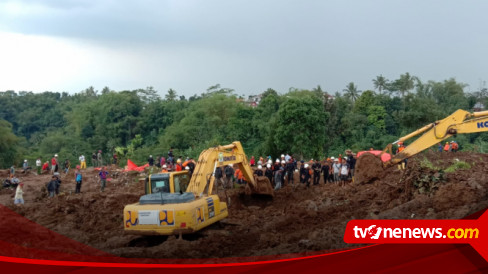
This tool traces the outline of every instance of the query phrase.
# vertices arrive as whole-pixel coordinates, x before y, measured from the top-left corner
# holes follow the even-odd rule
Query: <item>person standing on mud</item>
[[[269,180],[270,183],[272,183],[273,176],[273,172],[272,167],[270,163],[269,162],[266,166],[266,168],[264,174]]]
[[[82,175],[80,171],[80,169],[77,165],[75,173],[75,180],[76,184],[75,193],[80,193],[81,191],[82,179]]]
[[[452,152],[457,152],[459,148],[458,143],[455,141],[450,142],[452,143]]]
[[[56,176],[52,176],[52,178],[50,182],[48,183],[47,188],[49,194],[49,198],[51,198],[55,196],[56,192],[57,182],[57,178]]]
[[[226,166],[224,171],[226,178],[226,188],[232,188],[233,186],[234,177],[233,179],[234,172],[233,166],[232,164],[228,164],[230,165]]]
[[[64,163],[64,168],[65,174],[68,174],[70,166],[70,162],[69,159],[66,159]]]
[[[255,159],[253,155],[250,160],[250,164],[252,168],[253,167],[255,166]]]
[[[59,177],[59,173],[55,173],[55,177],[54,175],[56,183],[55,186],[55,192],[57,196],[59,193],[60,186],[62,182]]]
[[[407,162],[407,157],[398,164],[398,169],[403,170],[406,168]],[[404,143],[400,141],[399,143],[398,141],[398,149],[396,150],[396,154],[398,154],[402,152],[405,148]]]
[[[279,167],[275,172],[274,176],[275,186],[274,190],[277,190],[281,188],[282,186],[282,174],[284,171],[283,167]]]
[[[36,161],[37,173],[39,175],[41,174],[41,170],[42,164],[41,157],[38,157]]]
[[[58,156],[56,153],[53,158],[51,160],[51,171],[53,175],[56,172],[58,172],[59,165],[58,160]]]
[[[341,165],[340,174],[340,178],[342,186],[345,186],[348,176],[349,172],[349,166],[345,160],[347,159],[344,159],[343,163]]]
[[[353,154],[351,150],[346,150],[346,159],[347,157],[346,163],[348,164],[349,168],[349,173],[348,177],[354,182],[354,173],[356,161],[355,155]]]
[[[301,162],[301,164],[299,172],[300,179],[300,183],[304,183],[303,176],[305,173],[304,161],[303,160],[299,161]]]
[[[341,164],[339,163],[339,159],[334,159],[334,162],[332,166],[333,172],[333,176],[335,184],[336,183],[338,183],[340,178],[340,172]]]
[[[294,179],[293,177],[295,168],[294,167],[293,161],[292,161],[291,157],[290,157],[285,167],[287,175],[287,182],[290,186],[290,184],[294,184]]]
[[[105,192],[104,191],[106,184],[108,172],[106,171],[105,167],[102,167],[101,171],[99,172],[99,176],[101,183],[101,192]]]
[[[84,155],[82,154],[79,158],[80,164],[80,168],[82,169],[86,169],[86,160]]]
[[[310,170],[310,166],[307,164],[305,164],[304,167],[305,171],[303,175],[302,174],[303,182],[304,183],[305,183],[308,189],[308,186],[309,188],[311,182],[312,170]]]
[[[319,160],[315,160],[315,161],[312,166],[313,172],[313,185],[318,185],[320,181],[321,169],[321,162],[320,164]]]
[[[259,164],[257,168],[254,172],[254,174],[258,176],[259,177],[263,176],[262,166],[260,165]]]
[[[283,159],[281,162],[281,167],[285,170],[282,173],[282,179],[281,177],[282,184],[283,186],[287,185],[285,183],[285,178],[287,174],[286,165],[285,159],[284,161]]]
[[[97,167],[98,166],[97,159],[97,154],[94,152],[93,152],[91,157],[92,165],[93,167]]]
[[[215,170],[215,182],[216,188],[221,187],[224,189],[225,189],[225,184],[223,178],[223,172],[221,167],[217,167]]]
[[[327,182],[329,177],[329,170],[330,166],[329,165],[330,160],[331,159],[327,158],[325,163],[324,164],[323,166],[322,164],[321,171],[323,174],[324,181],[324,185],[328,183]]]
[[[14,199],[14,204],[18,205],[23,204],[24,204],[23,193],[23,188],[24,184],[22,183],[21,183],[17,186]]]
[[[100,150],[99,149],[97,156],[97,161],[98,167],[102,167],[103,165],[102,151]]]

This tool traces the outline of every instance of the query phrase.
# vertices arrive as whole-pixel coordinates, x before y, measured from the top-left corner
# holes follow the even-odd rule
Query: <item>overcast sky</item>
[[[116,91],[153,86],[163,96],[170,87],[180,95],[190,96],[204,92],[208,87],[218,83],[223,87],[235,89],[238,95],[258,94],[270,87],[283,94],[291,88],[310,89],[319,85],[328,92],[342,91],[349,82],[355,82],[360,90],[373,89],[372,79],[381,74],[392,81],[407,71],[424,81],[431,80],[440,81],[453,77],[469,86],[465,91],[476,91],[480,86],[480,82],[488,79],[488,24],[486,20],[488,1],[482,0],[462,1],[447,0],[437,1],[415,0],[410,1],[382,0],[295,1],[279,0],[66,0],[26,0],[18,1],[0,0],[0,90],[78,92],[90,86],[100,91],[105,85]]]

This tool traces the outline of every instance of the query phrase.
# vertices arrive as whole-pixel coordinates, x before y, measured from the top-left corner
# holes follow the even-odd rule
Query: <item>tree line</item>
[[[432,81],[423,82],[417,77],[405,73],[395,80],[390,81],[381,75],[372,80],[375,90],[360,91],[353,82],[346,85],[343,91],[330,94],[318,86],[309,90],[290,88],[288,92],[281,94],[270,88],[263,91],[259,105],[252,107],[232,89],[215,85],[200,94],[185,98],[171,88],[162,98],[152,87],[134,90],[114,91],[106,87],[100,91],[90,87],[81,92],[73,94],[53,92],[40,93],[7,91],[0,93],[0,166],[4,168],[14,164],[19,165],[27,158],[32,165],[40,155],[45,162],[56,153],[60,155],[60,160],[69,159],[74,163],[82,153],[89,159],[92,152],[102,150],[106,159],[117,153],[122,166],[128,158],[140,164],[146,161],[149,155],[166,157],[168,149],[173,148],[176,156],[198,157],[199,153],[206,148],[239,140],[248,155],[277,156],[285,152],[293,154],[299,159],[321,158],[326,155],[333,156],[350,149],[357,151],[372,148],[381,149],[389,143],[408,133],[436,120],[441,119],[458,109],[472,110],[476,106],[488,104],[486,88],[469,94],[464,91],[466,85],[452,78],[440,82]],[[488,136],[484,134],[470,134],[456,137],[462,149],[486,152],[488,148]]]

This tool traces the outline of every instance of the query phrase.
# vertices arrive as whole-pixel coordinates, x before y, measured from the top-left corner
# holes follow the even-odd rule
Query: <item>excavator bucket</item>
[[[267,176],[254,176],[254,180],[255,184],[254,186],[252,183],[247,183],[245,189],[245,193],[248,195],[255,194],[271,196],[274,196],[274,190]]]

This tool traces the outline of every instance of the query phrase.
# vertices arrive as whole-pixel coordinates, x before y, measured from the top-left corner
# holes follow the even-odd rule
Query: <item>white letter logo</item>
[[[370,237],[372,239],[378,239],[381,233],[382,229],[381,227],[376,227],[376,225],[372,225],[366,229],[367,233]]]

